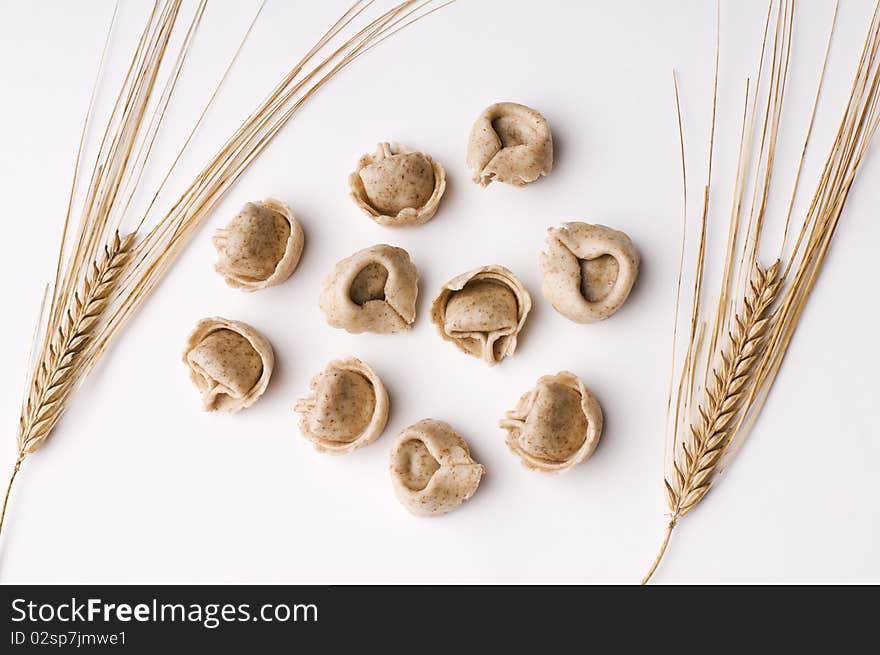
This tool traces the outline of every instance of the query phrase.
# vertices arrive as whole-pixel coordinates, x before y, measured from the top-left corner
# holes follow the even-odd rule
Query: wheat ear
[[[132,253],[136,232],[123,237],[116,231],[111,241],[91,264],[80,289],[75,292],[71,303],[35,371],[20,417],[18,436],[18,454],[0,513],[0,532],[1,530],[12,485],[25,457],[39,448],[51,432],[66,408],[67,402],[89,366],[89,348],[95,336],[95,329],[107,308],[112,292],[120,280]]]
[[[719,363],[712,371],[710,383],[698,408],[698,419],[690,425],[688,442],[683,441],[673,456],[673,475],[664,478],[667,505],[670,511],[670,517],[659,553],[642,582],[646,583],[653,574],[662,558],[672,532],[678,521],[699,503],[708,491],[734,433],[730,428],[742,410],[744,400],[753,382],[756,363],[773,317],[771,309],[781,289],[780,264],[778,260],[763,271],[757,264],[740,312],[735,317],[725,347],[721,350]]]
[[[838,2],[834,8],[816,90],[784,220],[776,264],[765,270],[757,266],[761,254],[772,180],[792,48],[795,0],[770,0],[764,26],[756,83],[747,80],[730,222],[716,310],[707,314],[701,301],[706,292],[703,275],[708,239],[707,205],[709,201],[714,137],[714,119],[710,135],[708,170],[696,257],[692,305],[686,349],[678,364],[675,357],[688,212],[685,202],[681,260],[674,316],[672,373],[667,404],[666,439],[664,483],[670,515],[661,547],[642,583],[647,582],[656,570],[679,520],[699,503],[750,432],[772,388],[822,267],[855,179],[880,123],[880,0],[875,5],[843,115],[793,244],[788,244],[790,222],[823,86],[837,20]],[[677,82],[674,77],[681,152],[683,188],[687,187],[684,142]],[[751,183],[751,206],[745,215],[744,193]],[[720,35],[716,30],[716,78]],[[713,93],[713,117],[718,96],[716,87]],[[764,115],[763,122],[754,122],[759,110]],[[740,307],[730,301],[745,296]]]

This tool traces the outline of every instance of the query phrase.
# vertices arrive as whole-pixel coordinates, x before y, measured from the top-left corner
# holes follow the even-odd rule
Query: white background
[[[462,0],[390,40],[351,67],[313,98],[228,196],[86,384],[50,441],[26,462],[15,487],[0,550],[2,582],[265,582],[308,583],[463,582],[636,582],[656,552],[664,522],[661,469],[671,324],[681,223],[681,189],[671,70],[679,68],[693,198],[699,194],[707,141],[714,33],[713,1],[606,2]],[[874,152],[856,183],[828,261],[767,406],[746,446],[703,504],[679,526],[657,582],[880,582],[880,490],[877,475],[877,322],[878,162]],[[0,4],[0,197],[2,201],[0,367],[1,473],[11,466],[26,357],[42,286],[51,274],[79,132],[113,3],[3,0]],[[628,232],[642,253],[642,274],[626,306],[609,321],[584,327],[565,320],[541,298],[538,259],[546,228],[566,219],[602,223]],[[592,459],[561,477],[527,471],[507,449],[496,422],[543,373],[574,370],[598,396],[608,422]],[[327,327],[316,303],[321,283],[338,259],[380,241],[402,246],[411,253],[421,273],[418,321],[410,333],[395,335],[352,335]],[[493,369],[442,341],[428,318],[429,303],[445,280],[476,266],[498,263],[510,267],[533,294],[535,305],[515,355]],[[345,7],[345,1],[316,3],[270,0],[191,157],[190,174]],[[393,496],[387,466],[389,444],[400,429],[426,416],[447,420],[465,437],[488,472],[475,497],[443,519],[410,517]],[[338,458],[317,453],[299,434],[292,406],[328,360],[354,354],[374,366],[392,394],[392,412],[385,436],[366,449]],[[180,357],[186,336],[197,320],[215,314],[246,321],[268,335],[279,362],[267,393],[255,406],[235,416],[204,413]],[[210,235],[248,200],[276,197],[292,205],[308,236],[301,264],[289,282],[251,295],[228,288],[216,273]],[[426,226],[396,231],[373,224],[347,198],[347,177],[361,155],[381,140],[395,140],[430,153],[447,167],[449,185],[438,215]],[[517,100],[543,111],[553,128],[557,162],[551,177],[524,189],[473,186],[463,163],[470,124],[488,103]],[[712,220],[719,245],[726,223],[745,77],[755,70],[766,3],[722,2],[719,137]],[[834,3],[828,0],[798,2],[792,70],[772,213],[787,199]],[[172,153],[247,26],[257,4],[220,1],[210,6],[160,148]],[[873,6],[869,0],[843,0],[823,105],[818,115],[803,187],[814,187],[816,168],[832,137]],[[130,1],[110,48],[110,72],[122,70],[147,4]]]

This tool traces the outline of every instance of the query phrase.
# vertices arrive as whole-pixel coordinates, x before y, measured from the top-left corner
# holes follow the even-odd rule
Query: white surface
[[[7,582],[637,582],[655,553],[665,520],[661,480],[662,438],[681,206],[671,68],[680,70],[690,162],[705,155],[714,25],[713,2],[496,2],[463,0],[389,41],[337,78],[306,106],[229,195],[88,382],[46,447],[27,461],[16,485],[0,550],[0,580]],[[880,582],[876,398],[878,296],[876,281],[878,162],[874,152],[854,190],[832,252],[762,419],[724,479],[677,531],[657,582]],[[0,2],[0,126],[0,197],[4,206],[0,340],[0,414],[7,428],[0,447],[3,477],[11,464],[25,359],[42,284],[50,275],[78,135],[112,2]],[[566,220],[597,221],[628,232],[642,252],[643,272],[629,303],[607,323],[581,327],[559,316],[540,295],[539,255],[546,227]],[[608,424],[595,456],[565,476],[552,477],[528,471],[508,451],[496,422],[541,375],[565,368],[580,374],[602,402]],[[533,293],[535,305],[516,355],[492,370],[441,340],[427,316],[430,302],[444,281],[472,267],[493,263],[509,266]],[[408,334],[355,336],[327,327],[316,303],[321,282],[337,260],[379,241],[408,248],[421,272],[418,322]],[[317,453],[298,433],[291,407],[326,361],[344,355],[359,355],[381,374],[392,396],[392,414],[385,436],[366,449],[338,459]],[[429,521],[408,515],[393,496],[387,469],[388,447],[398,430],[426,416],[450,421],[489,471],[474,499],[447,517]],[[263,331],[274,344],[279,364],[267,393],[256,406],[236,416],[203,413],[179,355],[194,322],[214,313],[246,321]],[[269,196],[289,202],[305,227],[307,242],[300,268],[283,286],[249,295],[228,288],[214,271],[210,234],[248,200]],[[429,152],[447,167],[450,183],[437,217],[423,227],[394,231],[372,224],[347,197],[346,179],[360,155],[389,138]],[[473,186],[462,163],[470,124],[485,105],[510,98],[539,108],[551,123],[558,151],[551,177],[526,189]],[[213,115],[210,134],[220,140],[343,9],[345,2],[299,3],[271,0]],[[755,68],[766,4],[723,2],[721,107],[715,224],[725,222],[743,80]],[[800,4],[780,189],[787,189],[821,57],[833,3],[816,0]],[[803,181],[809,189],[836,122],[873,5],[868,0],[843,0],[824,107],[816,121],[814,158]],[[191,116],[256,6],[223,1],[211,7],[176,111]],[[128,11],[110,57],[120,67],[137,24],[139,3],[124,3]],[[191,161],[202,162],[213,148],[200,144]],[[187,118],[172,123],[172,133],[186,131]]]

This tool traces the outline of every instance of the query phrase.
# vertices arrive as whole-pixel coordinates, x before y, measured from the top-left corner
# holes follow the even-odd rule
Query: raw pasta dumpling
[[[283,283],[293,272],[299,263],[304,243],[304,234],[300,225],[289,208],[277,200],[268,199],[260,202],[247,203],[226,227],[218,230],[213,241],[219,257],[214,269],[222,275],[229,286],[247,291],[253,291]]]
[[[507,444],[513,453],[519,456],[526,467],[545,472],[559,472],[567,470],[588,458],[594,450],[600,438],[603,424],[603,415],[599,403],[576,375],[565,371],[554,375],[547,375],[540,378],[534,388],[521,397],[515,409],[508,412],[500,422],[501,427],[507,431]]]
[[[380,244],[360,251],[338,263],[329,277],[325,280],[320,299],[320,306],[331,326],[353,333],[369,332],[380,333],[392,333],[410,329],[416,315],[416,301],[418,293],[418,272],[408,253],[403,249],[388,245]]]
[[[548,230],[546,251],[541,254],[541,267],[543,275],[542,292],[545,297],[559,313],[575,322],[588,323],[604,320],[616,312],[627,299],[638,275],[640,256],[630,238],[622,232],[600,225],[592,225],[580,222],[570,222]]]
[[[511,102],[495,103],[484,110],[472,127],[467,152],[467,164],[473,175],[473,181],[485,187],[495,180],[515,186],[524,186],[551,172],[553,161],[552,134],[546,119],[537,111],[524,105]]]
[[[482,359],[490,365],[496,364],[515,351],[518,336],[531,308],[531,296],[510,270],[500,266],[487,266],[467,272],[452,279],[443,288],[432,305],[432,319],[444,339],[452,342],[465,353]]]
[[[312,442],[317,450],[333,454],[346,454],[371,443],[382,434],[388,417],[389,401],[386,389],[379,377],[368,365],[355,357],[332,362],[310,381],[311,396],[296,402],[295,411],[300,414],[300,429],[303,435]]]
[[[403,430],[392,447],[390,465],[390,471],[395,492],[402,505],[413,514],[419,516],[434,516],[446,513],[458,507],[475,493],[485,471],[484,467],[472,459],[467,442],[445,422],[432,419],[425,419]]]
[[[358,163],[357,170],[351,174],[349,181],[352,198],[364,213],[376,222],[384,226],[397,227],[420,225],[431,219],[436,212],[446,186],[445,170],[426,153],[414,152],[399,144],[380,143],[374,154],[363,155]]]
[[[255,403],[264,392],[269,382],[274,364],[273,350],[268,340],[248,324],[217,317],[200,320],[188,340],[183,359],[190,371],[190,377],[202,395],[204,409],[209,411],[218,410],[234,413]]]

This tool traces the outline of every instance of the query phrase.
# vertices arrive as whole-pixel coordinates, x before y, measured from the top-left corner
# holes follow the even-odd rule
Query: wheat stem
[[[6,490],[2,507],[0,511],[0,536],[2,536],[2,531],[5,519],[7,507],[12,487],[25,456],[24,454],[19,454],[19,456],[15,463],[12,474],[9,480],[8,485]]]
[[[667,525],[665,533],[659,550],[653,562],[648,571],[642,580],[640,585],[646,585],[649,581],[658,567],[665,553],[670,540],[671,535],[677,523],[677,519],[670,519]]]

